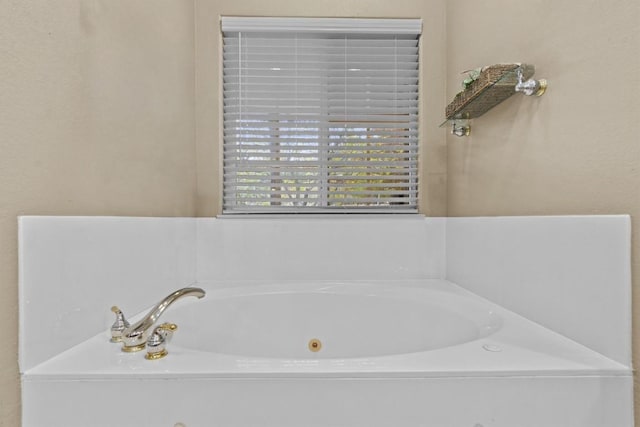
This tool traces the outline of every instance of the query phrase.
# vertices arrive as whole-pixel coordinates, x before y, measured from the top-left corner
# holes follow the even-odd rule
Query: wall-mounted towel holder
[[[465,89],[456,95],[451,103],[446,107],[445,112],[446,119],[441,125],[451,124],[452,128],[451,133],[458,136],[469,136],[471,127],[470,120],[482,115],[517,92],[530,96],[541,96],[546,90],[548,82],[544,79],[537,80],[532,79],[535,69],[534,65],[515,63],[511,64],[498,64],[484,67],[472,81],[465,81]]]

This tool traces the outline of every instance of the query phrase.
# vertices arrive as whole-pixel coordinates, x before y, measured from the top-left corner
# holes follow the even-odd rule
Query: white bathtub
[[[490,306],[466,296],[432,288],[403,286],[392,286],[382,283],[300,283],[242,286],[210,290],[203,300],[168,311],[165,317],[181,327],[172,344],[188,349],[247,358],[304,359],[320,359],[371,358],[429,351],[462,344],[489,336],[500,328],[502,320]]]
[[[23,427],[207,426],[242,427],[604,427],[633,426],[633,377],[629,364],[628,289],[628,218],[430,219],[273,219],[275,220],[27,218],[21,220],[21,356]],[[146,361],[143,353],[127,354],[109,340],[110,306],[117,303],[128,315],[152,305],[173,289],[195,285],[207,290],[205,299],[186,298],[173,304],[160,319],[180,325],[163,360]],[[473,290],[541,322],[536,324],[464,290]],[[257,282],[265,277],[298,281]],[[374,277],[385,280],[364,282],[354,279]],[[336,249],[337,238],[350,243]],[[334,281],[305,282],[304,277]],[[309,349],[315,338],[322,347]]]
[[[531,426],[602,427],[601,421],[627,418],[624,408],[631,403],[619,392],[632,383],[628,368],[521,317],[477,297],[444,279],[396,282],[327,282],[276,284],[197,284],[207,290],[205,299],[186,298],[175,303],[161,318],[180,325],[168,347],[169,356],[157,361],[146,361],[141,353],[121,353],[119,345],[110,343],[106,331],[23,374],[25,425],[72,426],[173,426],[180,422],[187,426],[370,427],[395,426],[510,427],[523,420],[536,420]],[[320,339],[321,351],[310,351],[309,340]]]

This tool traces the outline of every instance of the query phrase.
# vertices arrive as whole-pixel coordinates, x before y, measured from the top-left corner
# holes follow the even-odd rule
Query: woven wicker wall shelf
[[[546,90],[546,80],[531,80],[536,68],[532,65],[526,64],[497,64],[483,68],[478,77],[464,90],[456,95],[453,100],[446,108],[445,113],[446,119],[442,126],[450,122],[453,123],[452,133],[461,136],[469,135],[470,129],[468,119],[476,118],[482,115],[517,92],[521,92],[527,95],[533,95],[540,96]]]

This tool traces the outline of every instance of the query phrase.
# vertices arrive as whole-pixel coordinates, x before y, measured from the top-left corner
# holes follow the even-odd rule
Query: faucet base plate
[[[125,352],[131,353],[132,352],[137,352],[143,350],[145,347],[146,343],[143,343],[138,345],[132,346],[126,346],[126,345],[122,347],[122,351]]]
[[[165,349],[160,352],[152,353],[147,353],[144,357],[148,360],[155,360],[160,359],[164,357],[168,354],[168,351]]]

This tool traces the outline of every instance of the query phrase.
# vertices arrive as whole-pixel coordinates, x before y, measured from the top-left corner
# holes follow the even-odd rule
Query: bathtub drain
[[[309,350],[313,352],[317,352],[321,350],[322,346],[322,345],[321,341],[315,338],[309,341],[308,346]]]

